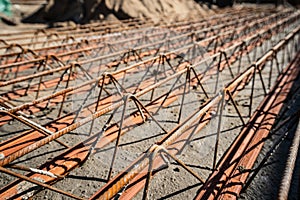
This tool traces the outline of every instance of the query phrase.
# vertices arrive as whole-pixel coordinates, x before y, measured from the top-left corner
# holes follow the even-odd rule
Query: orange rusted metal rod
[[[125,171],[119,174],[91,198],[94,199],[108,199],[113,198],[116,193],[116,192],[120,191],[123,187],[130,183],[130,181],[134,179],[139,173],[144,174],[140,172],[149,164],[149,158],[148,160],[149,153],[148,151],[148,155],[144,155],[141,159],[143,160],[139,160],[132,165]],[[226,86],[225,90],[229,91],[233,91],[237,92],[241,89],[241,82],[245,82],[242,85],[246,86],[245,85],[251,80],[248,76],[253,77],[253,75],[256,69],[257,69],[257,65],[255,65],[250,67],[243,73]],[[168,144],[174,142],[178,136],[179,132],[178,134],[174,133],[162,143],[163,144],[167,143]],[[130,192],[131,196],[138,192],[141,188],[142,183],[139,184],[136,189],[132,189],[132,186],[131,188],[132,192]],[[222,95],[219,95],[214,98],[220,97],[219,98],[217,102],[221,100]],[[185,126],[181,125],[178,129],[179,130]],[[237,91],[236,88],[240,88]],[[227,93],[223,93],[224,96]],[[135,166],[133,170],[132,166]],[[192,116],[196,116],[195,114]],[[139,163],[140,161],[140,164],[136,164]],[[159,141],[158,144],[160,144]]]
[[[293,139],[292,143],[290,147],[289,154],[283,177],[281,183],[278,194],[278,200],[283,200],[288,199],[292,180],[293,176],[294,170],[298,170],[295,167],[296,160],[297,156],[298,151],[299,153],[300,136],[300,132],[299,121],[297,127],[297,128],[295,133]]]
[[[249,174],[249,170],[241,171],[240,168],[247,169],[251,169],[261,149],[263,144],[262,140],[267,136],[275,120],[276,113],[278,113],[281,109],[294,80],[296,79],[300,69],[296,63],[299,63],[300,55],[298,52],[298,56],[294,63],[288,66],[285,70],[279,77],[275,86],[261,104],[250,120],[247,125],[242,131],[229,150],[220,162],[218,166],[218,170],[211,175],[206,183],[201,189],[197,199],[228,199],[237,198]],[[267,52],[261,59],[256,62],[256,69],[261,70],[262,65],[274,54],[274,52],[282,48],[288,44],[288,42],[294,38],[296,34],[299,34],[300,28],[299,26],[291,32],[285,39],[277,44],[272,51]],[[252,127],[255,123],[258,127]]]
[[[21,174],[18,174],[5,168],[0,166],[0,172],[5,173],[12,176],[19,178],[20,178],[34,184],[51,190],[56,192],[70,197],[76,199],[83,200],[83,198],[78,197],[74,195],[59,189],[53,187],[38,181],[33,179],[28,178],[28,177]]]
[[[10,110],[13,111],[13,110],[14,109]],[[38,102],[37,100],[36,102]],[[15,109],[14,111],[16,111]],[[150,88],[150,90],[151,90],[151,89]],[[23,108],[24,108],[24,107],[23,106]]]
[[[152,153],[154,149],[150,149],[148,152],[135,162],[123,172],[122,172],[113,179],[106,185],[97,192],[91,199],[109,199],[113,198],[116,193],[123,187],[128,184],[133,180],[136,180],[136,176],[141,176],[145,173],[142,172],[149,163],[149,157]],[[211,99],[200,109],[196,112],[191,115],[185,122],[181,124],[163,138],[159,141],[155,143],[166,148],[171,145],[176,143],[177,139],[182,140],[181,135],[185,133],[194,122],[198,120],[207,113],[221,101],[222,97],[222,93],[218,93],[215,97]],[[136,185],[132,192],[129,193],[130,198],[141,189],[143,184],[141,183]],[[229,88],[238,87],[241,80],[237,79],[232,82]],[[179,149],[175,144],[175,147],[169,149]],[[208,123],[209,120],[205,120],[205,123]],[[161,163],[161,161],[157,163],[155,164]],[[189,135],[185,136],[188,137]]]
[[[146,91],[147,92],[153,89],[153,85],[152,88],[150,86],[150,90]],[[11,112],[13,110],[12,108]],[[16,111],[15,109],[14,111]],[[155,87],[156,87],[156,86],[155,85]],[[149,89],[149,88],[148,87],[148,89]],[[144,89],[144,91],[145,91],[145,90]],[[24,108],[24,107],[23,106],[23,108]]]

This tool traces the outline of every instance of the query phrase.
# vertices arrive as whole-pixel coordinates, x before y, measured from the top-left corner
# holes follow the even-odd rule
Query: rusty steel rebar
[[[142,161],[138,161],[133,163],[133,165],[132,165],[123,172],[119,174],[116,178],[111,181],[92,197],[92,199],[109,199],[115,196],[115,194],[119,191],[126,185],[144,168],[148,165],[148,160],[149,154],[147,157],[146,155],[142,157]],[[253,69],[253,65],[247,70],[243,74],[230,84],[228,84],[225,90],[235,90],[233,87],[237,87],[241,80],[251,81],[248,79],[249,73],[252,75],[259,65],[255,65]],[[283,47],[286,43],[279,43],[278,45],[274,47],[274,49],[278,49]],[[222,96],[226,94],[227,93],[219,93],[218,98],[218,102],[220,102],[222,98]],[[178,136],[175,132],[173,136],[173,137],[168,138],[169,139],[165,141],[171,141],[174,136],[174,139]],[[264,57],[257,63],[262,63],[263,60],[267,60],[268,57]],[[154,151],[153,149],[148,150],[148,154]],[[295,30],[294,34],[298,32],[300,27],[297,27],[299,28]],[[131,192],[130,197],[135,194]],[[196,117],[197,115],[193,114],[192,116]],[[140,190],[138,189],[137,188],[136,192]],[[130,169],[133,167],[134,165],[134,169]],[[140,188],[141,190],[141,186],[137,186]],[[133,190],[132,187],[131,185],[131,190]],[[147,192],[147,189],[144,191]],[[234,86],[234,82],[236,85]],[[217,182],[218,184],[221,182]],[[130,196],[125,197],[127,198]],[[142,163],[145,162],[147,163]],[[148,179],[150,178],[149,176]],[[148,195],[144,196],[145,197]]]
[[[246,170],[240,170],[240,166],[244,169],[251,169],[262,146],[263,142],[259,141],[268,134],[269,128],[265,125],[261,125],[255,128],[253,126],[245,126],[244,128],[227,153],[218,164],[218,171],[213,173],[200,191],[197,199],[211,199],[220,198],[222,199],[237,198],[247,177],[250,172]],[[275,120],[273,113],[279,112],[287,95],[286,93],[290,88],[293,80],[297,77],[298,69],[295,64],[287,67],[278,79],[278,81],[274,88],[265,99],[252,117],[248,123],[249,125],[253,124],[265,124],[264,120],[268,120],[268,126],[271,126]],[[261,70],[265,63],[277,52],[287,45],[288,42],[291,41],[300,30],[300,26],[294,30],[257,61],[254,66],[259,70]],[[269,118],[268,115],[272,115]],[[224,186],[228,184],[228,187]]]
[[[287,11],[285,12],[289,12],[291,11]],[[218,23],[220,23],[219,21]],[[196,23],[195,25],[197,25]],[[189,29],[188,28],[188,30],[189,30]]]
[[[40,60],[33,59],[35,60],[31,61],[22,61],[20,64],[30,63],[32,62],[34,63],[38,61],[42,61]],[[9,67],[16,65],[17,64],[16,61],[13,65],[11,64],[7,64],[7,66],[5,67],[5,65],[0,67],[2,68],[1,69],[3,68],[4,69],[6,68]],[[56,57],[60,57],[64,55],[68,55],[73,54],[72,52],[68,52],[67,54],[56,55]],[[94,49],[96,47],[91,48],[91,47],[87,48],[86,47],[85,51],[90,51]],[[198,31],[200,33],[204,33],[208,31],[206,30],[202,30]],[[74,51],[74,53],[78,52],[82,52],[82,49]],[[197,34],[195,35],[199,34],[196,32],[191,33],[189,34]],[[153,45],[150,44],[150,45],[147,46],[154,46],[154,43]],[[132,40],[137,40],[135,39],[129,39]],[[117,42],[116,44],[120,43],[121,42]],[[236,26],[239,24],[237,23],[235,26]],[[119,45],[114,45],[117,46],[121,46]],[[93,43],[92,41],[89,43]],[[110,46],[113,44],[109,44]],[[274,16],[276,16],[275,14]],[[257,23],[259,23],[258,21]],[[211,28],[213,28],[212,26]],[[202,35],[201,37],[203,37]],[[99,48],[98,46],[97,48]]]
[[[202,20],[194,21],[193,22],[189,21],[189,24],[183,26],[184,24],[180,26],[180,23],[173,24],[166,26],[157,26],[156,28],[152,28],[152,32],[154,32],[166,30],[180,32],[186,32],[192,30],[192,27],[204,28],[208,28],[208,26],[212,26],[224,22],[223,26],[230,25],[230,23],[228,23],[229,19],[234,20],[241,16],[230,16],[232,17],[222,18],[222,19],[218,21],[214,20],[215,18],[216,17],[212,17],[206,20]],[[56,39],[53,41],[50,40],[51,38],[48,39],[48,42],[64,43],[64,40],[66,43],[69,39],[70,40],[74,41],[72,43],[60,44],[53,45],[49,47],[36,48],[32,49],[36,52],[39,51],[52,49],[60,47],[65,47],[73,45],[75,46],[79,44],[78,39],[75,39],[76,35],[74,36],[67,36],[63,39]],[[100,37],[92,38],[94,37],[84,39],[83,41],[84,38],[80,39],[83,40],[80,42],[89,41],[89,43],[100,41],[104,42],[105,41],[109,39],[112,40],[113,37],[120,37],[124,36],[121,34],[119,35],[104,35]],[[28,48],[27,46],[32,45],[44,44],[44,41],[36,41],[38,42],[18,43],[18,44]],[[147,32],[151,31],[151,29],[149,29],[144,30],[139,30],[134,32],[135,35],[140,35],[145,32],[147,33]],[[3,39],[3,43],[8,45],[0,47],[0,49],[4,49],[9,47],[13,44],[7,44],[9,43],[4,40]],[[134,35],[130,35],[129,36],[127,32],[125,36],[132,38]],[[91,34],[91,36],[95,35],[96,36],[99,34],[96,32]],[[210,30],[217,29],[217,27],[215,28],[211,27]],[[244,20],[249,20],[251,19],[247,19],[241,18]],[[84,36],[87,37],[86,33]]]
[[[289,150],[289,154],[287,159],[287,163],[285,167],[283,178],[282,178],[278,194],[278,198],[279,200],[288,199],[291,183],[292,178],[294,173],[296,160],[298,152],[299,152],[300,134],[299,126],[299,122],[293,138],[292,143]]]
[[[52,74],[54,72],[51,70],[47,73],[45,74]],[[34,77],[38,77],[39,75],[40,74],[35,74]],[[24,78],[19,81],[21,81],[26,80]],[[12,81],[10,81],[13,83],[16,83]],[[65,69],[63,68],[58,68],[61,69]],[[57,69],[53,71],[59,70]],[[31,77],[30,75],[29,78]],[[84,63],[85,63],[85,62],[84,61]]]
[[[29,106],[27,105],[24,105],[23,108],[22,109],[26,108],[27,107]],[[35,101],[35,103],[41,103],[39,101]],[[15,113],[16,109],[15,109],[13,109]],[[89,85],[91,82],[88,82]],[[80,88],[82,86],[81,84]],[[24,106],[25,106],[26,106],[25,108]],[[44,98],[44,100],[45,100],[45,99]],[[17,110],[18,110],[19,109],[17,109]]]
[[[67,35],[67,36],[71,33],[81,31],[85,33],[93,32],[97,31],[97,27],[101,27],[101,29],[107,31],[106,28],[107,28],[111,29],[112,25],[117,26],[123,24],[135,22],[138,23],[146,23],[140,19],[136,18],[137,19],[131,19],[119,21],[103,22],[99,23],[95,23],[87,25],[80,25],[76,27],[75,28],[71,26],[67,27],[63,27],[52,29],[51,28],[46,30],[30,31],[24,32],[24,34],[29,34],[42,37],[47,37],[50,35]],[[193,20],[193,21],[189,20],[176,22],[176,27],[179,27],[189,23],[202,22],[215,19],[222,16],[224,17],[229,15],[227,14],[221,14],[223,15],[209,17],[209,18]],[[12,34],[0,34],[0,37],[4,37],[7,36],[11,37]],[[173,26],[171,25],[159,25],[165,28],[170,28]],[[231,12],[230,11],[230,15],[237,15],[237,13]],[[11,38],[9,39],[15,41],[19,38]],[[39,35],[39,33],[43,33],[45,35]],[[247,9],[243,12],[247,14],[246,10],[249,10]],[[28,39],[33,39],[29,36],[31,35],[29,35]],[[19,39],[25,39],[23,38],[19,37],[21,38]]]
[[[137,19],[134,19],[124,20],[123,23],[119,21],[112,22],[111,24],[95,23],[95,26],[79,26],[79,28],[70,26],[69,28],[64,28],[58,29],[56,28],[54,32],[50,30],[46,31],[43,29],[39,29],[41,30],[34,31],[33,35],[31,35],[23,37],[11,37],[11,34],[9,38],[5,40],[6,42],[10,41],[14,41],[27,39],[32,41],[33,42],[39,40],[40,38],[44,39],[43,43],[47,42],[46,39],[50,39],[50,43],[51,41],[51,37],[55,36],[53,37],[59,38],[63,36],[73,35],[77,35],[78,37],[86,35],[89,36],[95,34],[92,32],[98,32],[98,34],[105,34],[125,31],[126,30],[132,30],[136,28],[136,26],[135,25],[146,28],[146,27],[150,27],[154,23],[153,21],[149,19],[148,21],[141,20],[136,18]],[[62,31],[57,32],[56,33],[57,29]],[[83,28],[83,30],[80,29]]]
[[[2,111],[0,125],[10,126],[7,122],[17,119],[33,129],[2,142],[0,164],[2,172],[19,178],[1,189],[1,198],[13,197],[20,183],[28,180],[28,189],[34,184],[74,198],[82,198],[51,186],[64,177],[74,169],[85,162],[94,151],[95,147],[101,148],[115,141],[114,152],[110,162],[110,168],[107,174],[108,182],[90,198],[110,199],[122,190],[121,198],[131,198],[139,191],[144,188],[143,199],[147,198],[150,191],[151,180],[155,168],[165,163],[164,156],[174,161],[205,186],[207,181],[177,157],[179,150],[184,148],[184,143],[197,133],[214,117],[216,112],[220,115],[218,121],[221,125],[223,107],[230,101],[243,126],[249,126],[244,120],[235,101],[237,94],[252,82],[249,111],[251,115],[254,81],[257,75],[266,94],[273,81],[273,65],[281,74],[278,57],[279,52],[285,56],[282,60],[286,62],[292,60],[299,37],[300,28],[297,23],[300,13],[287,10],[276,13],[258,15],[234,12],[232,22],[226,21],[224,13],[224,24],[215,17],[203,20],[188,20],[158,27],[174,30],[183,30],[180,34],[172,37],[168,36],[162,41],[157,37],[160,33],[152,32],[148,38],[139,35],[135,28],[140,21],[127,22],[130,29],[127,40],[115,42],[115,46],[127,41],[134,43],[144,39],[143,45],[127,50],[109,50],[110,47],[105,47],[103,56],[90,57],[86,54],[80,59],[80,51],[93,52],[92,48],[79,48],[75,50],[65,48],[61,54],[63,59],[59,56],[52,56],[55,64],[47,69],[41,65],[41,70],[30,76],[29,68],[23,71],[18,66],[27,65],[36,62],[44,62],[45,58],[35,58],[36,54],[32,51],[33,58],[25,54],[17,58],[11,68],[8,64],[1,66],[8,69],[5,73],[12,75],[16,73],[14,79],[1,82],[3,91],[11,85],[13,89],[20,83],[28,83],[28,94],[36,90],[35,100],[28,100],[18,105],[13,102],[18,97],[8,90],[6,98],[1,97],[0,102]],[[123,171],[113,177],[114,165],[122,135],[134,129],[135,125],[145,123],[149,118],[166,134]],[[88,139],[68,148],[62,155],[58,155],[37,168],[10,164],[15,160],[55,140],[63,145],[58,139],[62,136],[84,126],[89,126]],[[168,107],[176,99],[179,103],[176,126],[170,131],[166,131],[156,118],[155,113],[160,113],[162,108]],[[200,86],[206,102],[198,107],[194,113],[185,118],[182,118],[186,97],[191,91],[191,86]],[[43,126],[29,119],[28,113],[40,112],[41,107],[48,108],[53,107],[58,113],[57,118]],[[75,112],[71,111],[65,116],[61,116],[67,97],[75,97],[77,93],[84,95],[83,102]],[[45,38],[52,42],[51,38],[59,37],[55,31],[61,31],[62,35],[72,32],[73,28],[63,28],[47,33],[28,31],[28,35],[36,33],[32,41]],[[90,75],[99,71],[91,68],[96,62],[106,66],[122,65],[114,71]],[[101,131],[93,132],[94,121],[105,114],[111,114]],[[269,41],[277,34],[282,33],[285,27],[292,28],[292,32],[279,41],[275,46],[271,46]],[[90,29],[82,25],[82,33],[76,31],[71,41],[85,32],[102,31],[101,22]],[[214,91],[208,93],[202,84],[211,77],[216,77]],[[231,78],[226,86],[219,88],[219,75],[224,72],[228,73]],[[217,30],[225,30],[221,33],[207,29],[197,30],[197,25],[210,26],[209,19]],[[137,72],[143,76],[138,84],[124,84],[126,80],[133,79]],[[116,124],[110,124],[112,117],[123,106],[122,115]],[[254,52],[253,63],[246,70],[242,65],[242,58],[251,63],[250,52]],[[26,176],[7,170],[8,167],[32,172]],[[127,29],[112,23],[111,33]],[[127,114],[128,102],[134,103],[134,112]],[[93,90],[99,95],[88,103],[86,102]],[[263,73],[268,62],[272,62],[269,73]],[[145,105],[139,98],[149,95],[150,98]],[[238,25],[252,20],[259,16],[263,17],[244,26]],[[75,63],[66,65],[64,61],[81,59]],[[217,155],[219,139],[216,139],[214,154]],[[51,52],[52,47],[46,47],[40,51]],[[215,156],[213,165],[219,167],[217,156]],[[157,71],[154,76],[149,75],[149,69]],[[63,89],[57,87],[54,83],[63,83]],[[41,84],[51,82],[46,90]],[[120,54],[122,59],[116,61],[112,60]],[[150,27],[152,23],[145,23],[141,27]],[[34,78],[39,79],[39,83],[29,81]],[[6,35],[7,38],[18,39],[18,37]],[[42,188],[34,188],[32,195]],[[54,92],[50,94],[45,92],[50,88]],[[263,56],[256,60],[259,54],[258,49]],[[22,62],[22,56],[30,59]],[[158,92],[162,87],[168,91]],[[223,127],[218,127],[217,136]],[[18,76],[20,69],[24,75]],[[249,162],[256,160],[254,155]],[[44,183],[36,182],[43,179]],[[291,75],[287,80],[293,80]],[[17,144],[12,149],[11,144]],[[193,33],[186,33],[191,29]],[[76,84],[70,87],[71,82]],[[154,49],[160,46],[159,50]],[[9,151],[4,150],[8,147]]]

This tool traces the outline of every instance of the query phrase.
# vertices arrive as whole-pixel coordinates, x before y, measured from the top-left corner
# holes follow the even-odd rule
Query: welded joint
[[[40,33],[45,33],[43,34],[47,35],[47,33],[45,29],[38,29],[34,34],[34,36],[36,36]]]
[[[81,41],[79,42],[89,45],[89,40],[85,39],[81,39]]]
[[[156,154],[160,151],[165,150],[165,147],[161,145],[155,144],[153,145],[152,145],[148,151],[148,153],[155,156],[155,154]]]
[[[168,60],[167,55],[164,53],[160,53],[159,55],[159,59],[162,64],[165,60]]]
[[[72,61],[71,66],[73,69],[74,72],[77,66],[83,73],[84,73],[88,80],[92,80],[93,78],[88,72],[87,70],[83,68],[81,64],[77,62],[73,62]],[[62,64],[64,64],[63,61]],[[60,60],[59,62],[61,62]]]
[[[126,101],[130,99],[133,100],[137,99],[136,98],[135,94],[129,92],[125,92],[124,94],[123,92],[123,101]]]
[[[241,173],[242,173],[246,172],[246,168],[245,167],[240,165],[240,166],[237,167],[237,170]]]
[[[188,73],[193,69],[194,69],[194,66],[190,64],[187,64],[185,67]]]
[[[113,75],[111,73],[107,72],[103,72],[102,75],[102,77],[106,78],[107,77],[111,77]]]
[[[175,161],[181,166],[188,172],[196,178],[202,183],[206,182],[195,172],[182,161],[181,160],[177,158],[169,152],[163,144],[159,145],[158,144],[154,144],[149,150],[150,154],[150,164],[159,152],[163,152],[169,157]],[[151,176],[152,168],[151,170],[150,168],[150,178]],[[167,164],[170,164],[168,161]],[[149,176],[148,177],[149,179]]]
[[[45,56],[46,60],[46,63],[49,59],[53,59],[61,65],[59,66],[65,66],[66,64],[57,57],[57,56],[53,54],[49,54]]]
[[[28,48],[23,48],[22,50],[22,54],[26,54],[29,53],[33,54],[35,58],[38,58],[39,57],[37,53],[33,50]]]
[[[272,54],[277,54],[278,52],[278,50],[273,47],[269,50],[270,52],[271,50]]]
[[[76,42],[76,39],[72,36],[67,35],[62,41],[62,43],[67,42],[69,41],[67,40],[73,40],[71,41]]]
[[[25,50],[21,45],[16,43],[11,43],[13,44],[9,44],[9,47],[8,45],[7,50],[12,49],[14,47],[19,47],[22,51],[23,52]]]

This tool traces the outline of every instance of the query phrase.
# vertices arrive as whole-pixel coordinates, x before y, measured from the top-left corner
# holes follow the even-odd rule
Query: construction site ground
[[[44,67],[45,72],[69,65],[73,62],[80,63],[82,68],[77,66],[46,75],[42,81],[52,86],[39,85],[39,77],[33,79],[17,80],[21,77],[42,73],[31,66],[17,72],[13,69],[2,71],[3,75],[0,83],[1,103],[13,107],[7,109],[13,109],[42,98],[98,78],[99,84],[92,83],[79,88],[65,96],[50,98],[52,102],[43,109],[47,101],[21,109],[13,113],[23,116],[22,112],[29,116],[30,121],[38,124],[55,133],[95,113],[95,103],[101,90],[101,83],[105,83],[103,87],[103,105],[96,106],[115,105],[123,101],[132,94],[149,110],[151,116],[142,108],[146,121],[142,120],[141,107],[132,99],[116,108],[59,137],[59,141],[65,144],[70,148],[64,147],[54,140],[8,163],[42,169],[44,163],[49,169],[55,165],[46,165],[59,156],[63,160],[63,153],[67,154],[77,144],[86,145],[87,149],[92,149],[90,154],[67,173],[62,173],[60,179],[54,178],[50,185],[85,199],[95,197],[101,188],[106,187],[116,144],[116,138],[111,141],[105,137],[99,139],[99,143],[94,146],[90,144],[91,136],[102,133],[103,128],[111,128],[111,135],[115,134],[121,126],[124,130],[119,142],[111,176],[116,177],[143,155],[155,144],[187,119],[196,111],[202,109],[206,102],[219,94],[234,80],[285,38],[291,32],[300,27],[298,11],[280,8],[276,11],[270,11],[268,6],[256,10],[251,6],[244,6],[252,12],[244,12],[240,7],[230,10],[221,10],[217,19],[206,30],[215,29],[208,35],[202,35],[201,30],[196,26],[185,32],[171,23],[156,26],[140,24],[136,29],[129,26],[128,30],[105,33],[90,36],[82,35],[67,38],[65,44],[86,40],[90,43],[82,43],[80,47],[41,51],[39,56],[54,55],[58,57],[59,61],[49,57],[51,68]],[[236,110],[236,107],[245,123],[249,121],[249,108],[251,103],[252,115],[275,84],[279,73],[271,62],[266,62],[260,76],[256,74],[253,81],[249,81],[244,87],[233,91],[234,103],[225,97],[224,109],[218,104],[211,107],[201,119],[201,123],[189,127],[189,136],[170,144],[167,149],[204,180],[208,180],[213,172],[214,155],[219,127],[220,131],[216,160],[220,161],[244,126]],[[148,190],[148,199],[195,199],[201,191],[203,184],[180,165],[168,156],[162,154],[157,156],[163,164],[155,166]],[[245,191],[240,195],[240,199],[273,199],[277,197],[286,164],[286,160],[296,127],[292,126],[283,140]],[[19,179],[1,172],[0,188],[4,198],[63,199],[72,199],[54,191],[23,181],[14,185],[18,190],[15,197],[11,197],[3,189],[11,182]],[[64,43],[46,41],[35,46],[30,46],[29,42],[38,42],[30,32],[28,40],[21,32],[45,27],[39,23],[38,25],[21,25],[0,30],[1,34],[15,33],[1,39],[14,43],[10,38],[23,37],[16,42],[23,44],[24,61],[36,59],[30,53],[26,54],[24,49],[42,49],[48,46],[57,46]],[[22,122],[9,118],[8,122],[2,120],[0,130],[0,146],[31,129]],[[300,108],[299,91],[300,79],[298,78],[292,88],[292,93],[284,105],[289,110],[274,123],[278,124]],[[279,51],[276,55],[280,69],[284,70],[295,57],[299,56],[299,51],[291,53],[296,47],[295,43],[286,43],[292,57],[288,61],[286,51]],[[266,140],[253,169],[259,164],[281,134],[288,129],[286,125]],[[116,193],[115,197],[142,199],[144,194],[143,186],[136,195],[132,181]],[[300,161],[298,153],[289,199],[299,198],[299,169]],[[99,50],[79,52],[71,55],[63,55],[64,52],[71,52],[81,48],[86,49],[102,43],[92,42],[99,38],[103,43],[112,44]],[[188,71],[176,76],[188,66],[192,66],[201,78],[202,87],[191,72],[190,83],[186,84]],[[269,37],[261,38],[261,45],[249,39],[257,35],[271,32]],[[231,25],[222,27],[222,13],[229,13],[233,19],[223,22]],[[1,47],[1,56],[18,51],[18,46],[8,50]],[[56,40],[64,36],[47,35],[47,29],[42,39]],[[85,63],[85,61],[115,53],[117,55]],[[219,34],[220,40],[205,44],[205,41]],[[118,71],[137,65],[133,70],[128,70],[124,74]],[[149,92],[146,89],[162,82],[165,82]],[[239,46],[235,50],[234,45],[246,43],[246,50]],[[196,33],[181,39],[175,38],[192,32]],[[19,174],[26,175],[27,171],[13,169]],[[216,65],[220,65],[217,72],[209,71]],[[189,25],[200,19],[187,19]],[[27,95],[23,95],[23,90],[30,85]],[[295,37],[299,47],[300,32]],[[8,65],[3,58],[0,67]],[[220,56],[224,50],[228,59]],[[75,116],[75,120],[70,124],[68,120]],[[61,119],[57,127],[53,121]],[[146,63],[147,59],[153,59],[152,64]],[[168,96],[168,92],[175,94],[173,98]],[[191,44],[191,50],[183,50]],[[207,22],[214,17],[208,15]],[[106,74],[113,74],[111,80]],[[167,99],[160,98],[165,93]],[[284,19],[289,22],[280,24]],[[140,38],[130,41],[125,39]],[[167,104],[160,107],[158,103]],[[250,27],[247,32],[246,23]],[[156,44],[165,40],[164,44]],[[17,79],[16,83],[8,83]],[[4,168],[8,164],[0,164]],[[124,116],[123,128],[121,121]],[[79,110],[79,115],[73,114]],[[23,144],[11,143],[17,146]],[[45,124],[54,124],[52,127]],[[139,48],[143,50],[132,51]],[[152,103],[157,98],[157,103]],[[137,33],[140,29],[142,34]]]

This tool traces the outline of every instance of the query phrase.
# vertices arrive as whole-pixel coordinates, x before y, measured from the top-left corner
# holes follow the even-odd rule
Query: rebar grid
[[[295,45],[299,40],[299,28],[296,24],[299,12],[276,22],[277,17],[282,17],[286,14],[274,14],[249,25],[238,29],[213,36],[209,39],[193,41],[193,45],[185,43],[183,47],[167,48],[170,43],[169,39],[161,43],[166,46],[156,51],[167,51],[142,61],[142,56],[135,55],[136,51],[132,51],[131,56],[136,57],[137,64],[129,64],[130,54],[124,54],[127,60],[124,67],[110,72],[105,72],[96,78],[91,75],[91,70],[84,68],[83,64],[77,63],[66,65],[57,58],[58,64],[63,63],[60,67],[36,73],[32,76],[26,76],[2,83],[2,87],[31,80],[34,76],[39,77],[64,70],[57,83],[66,82],[65,89],[60,90],[56,87],[52,90],[53,94],[39,97],[42,80],[38,84],[35,100],[19,105],[15,105],[6,99],[1,97],[3,126],[14,119],[30,127],[33,131],[27,131],[14,138],[1,142],[1,171],[40,186],[74,198],[81,198],[60,190],[49,185],[41,184],[35,179],[41,180],[45,183],[52,184],[60,180],[76,167],[83,164],[95,152],[95,148],[99,149],[115,141],[114,151],[107,177],[108,183],[99,190],[92,198],[105,197],[102,199],[109,199],[115,196],[120,190],[126,197],[131,197],[145,186],[143,198],[147,198],[154,167],[161,165],[166,161],[162,154],[176,162],[202,183],[206,181],[182,161],[176,157],[177,151],[171,150],[173,145],[180,149],[180,145],[176,146],[176,141],[189,138],[198,132],[215,116],[219,115],[217,136],[222,131],[222,111],[230,100],[243,125],[247,126],[235,102],[237,93],[244,89],[254,78],[256,73],[261,79],[261,84],[265,92],[272,86],[272,73],[269,73],[268,84],[263,81],[263,71],[267,62],[272,62],[271,67],[276,66],[278,73],[283,72],[278,63],[277,53],[284,52],[282,64],[291,61],[296,52]],[[117,157],[121,136],[133,129],[135,124],[143,124],[149,120],[154,122],[166,135],[126,169],[111,179],[114,169],[114,162]],[[60,137],[86,125],[89,137],[60,155],[28,174],[28,178],[7,169],[13,161],[54,140],[65,147],[69,146],[58,140]],[[180,103],[175,129],[167,131],[155,116],[171,104],[177,99]],[[193,114],[183,118],[182,113],[185,108],[185,97],[192,92],[191,87],[200,87],[202,95],[206,100]],[[32,113],[40,112],[41,108],[48,109],[54,106],[58,108],[57,119],[43,127],[29,118]],[[62,113],[67,98],[74,96],[79,93],[84,97],[78,109],[67,114]],[[283,38],[275,47],[267,43],[275,35],[281,33],[284,27],[294,29],[292,33]],[[12,195],[20,181],[16,181],[2,188],[3,196]],[[106,114],[111,114],[99,132],[93,130],[97,119]],[[233,80],[220,90],[219,75],[227,72]],[[32,141],[23,146],[17,147],[5,152],[5,145],[10,146],[24,140],[23,136],[29,137]],[[216,80],[213,88],[205,88],[205,83],[211,76]],[[216,140],[213,167],[217,168],[218,139]],[[241,59],[247,59],[248,63],[255,62],[243,72],[244,68],[241,63]],[[132,84],[125,84],[140,72],[141,79]],[[111,120],[121,109],[121,116],[116,124],[111,124]],[[261,49],[261,53],[271,49],[256,61],[258,54],[257,49]],[[141,178],[145,180],[144,184],[134,184]],[[135,109],[128,110],[130,102],[134,105]],[[249,115],[253,114],[251,102],[249,108]],[[90,101],[90,97],[94,91],[97,95]],[[35,187],[34,192],[40,191],[41,187]],[[255,52],[253,58],[249,57],[250,52]],[[81,84],[74,82],[81,77]],[[17,167],[29,171],[29,167]],[[61,171],[61,166],[66,166],[65,170]],[[130,182],[131,186],[127,192],[127,187]],[[90,62],[86,58],[81,62]],[[49,166],[55,162],[58,166]],[[293,48],[288,47],[293,41]],[[25,191],[33,188],[29,186]],[[201,32],[195,31],[193,35]],[[70,86],[73,82],[76,86]],[[140,99],[146,97],[146,101]],[[254,90],[254,83],[251,96]],[[55,129],[59,131],[49,131]],[[224,26],[215,26],[220,28]]]
[[[49,96],[43,97],[34,101],[31,103],[27,103],[23,105],[16,107],[12,108],[9,112],[14,112],[22,110],[27,109],[31,106],[44,102],[48,100],[47,107],[49,104],[49,100],[59,95],[63,95],[63,99],[64,98],[66,93],[64,92],[68,92],[72,91],[72,92],[78,88],[83,88],[83,86],[90,85],[99,81],[103,78],[101,77],[96,80],[92,80],[80,85],[73,88],[69,86],[66,90],[60,91],[54,94]],[[212,59],[216,58],[220,56],[221,59],[222,60],[216,62],[220,62],[218,68],[221,68],[221,61],[223,62],[226,61],[226,55],[224,59],[223,53],[219,53],[209,58]],[[211,66],[207,68],[207,70],[203,73],[206,74],[210,74],[209,71],[213,71],[217,64],[211,63]],[[238,43],[234,46],[230,47],[227,51],[228,53],[230,49],[232,49],[240,50],[239,48],[235,48],[243,45],[245,41]],[[118,77],[118,75],[123,73],[127,71],[123,70],[120,70],[112,74],[114,77]],[[135,91],[142,90],[142,88],[135,88]],[[137,66],[131,66],[126,69],[131,69]],[[182,72],[178,72],[176,76],[178,76],[182,74]],[[63,101],[61,105],[61,109],[63,107],[64,101]],[[182,64],[181,68],[188,63]],[[147,92],[145,92],[140,92],[140,94],[143,94]],[[239,54],[236,52],[232,52],[237,55]],[[108,81],[103,80],[102,83],[103,83]],[[233,58],[236,56],[232,55],[231,57]],[[106,102],[110,102],[110,100],[106,100]],[[162,81],[165,81],[169,79],[166,79]],[[148,88],[146,91],[150,91]],[[37,112],[33,110],[32,112]],[[60,114],[62,112],[59,112],[59,116]],[[158,59],[160,58],[159,56]]]

